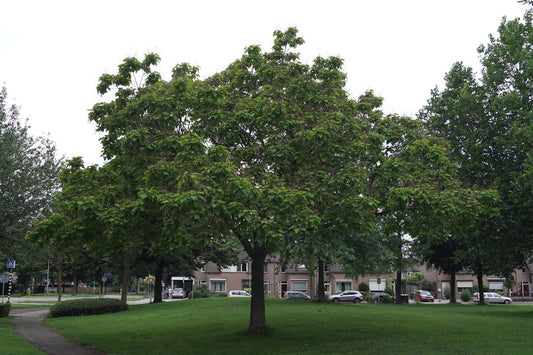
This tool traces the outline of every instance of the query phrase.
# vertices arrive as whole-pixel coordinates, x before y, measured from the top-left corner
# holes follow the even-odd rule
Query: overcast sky
[[[244,1],[135,1],[131,0],[53,1],[0,0],[0,84],[7,87],[10,102],[21,106],[23,118],[28,118],[34,135],[49,135],[56,143],[59,153],[65,157],[82,156],[87,164],[101,163],[100,146],[94,125],[88,123],[88,110],[101,99],[95,90],[100,74],[115,72],[122,59],[131,56],[143,57],[146,52],[156,52],[163,58],[157,69],[168,80],[172,69],[177,63],[187,62],[199,66],[201,76],[206,77],[224,69],[227,65],[242,55],[244,47],[258,43],[265,51],[271,48],[274,30],[296,26],[306,43],[301,47],[301,60],[310,64],[316,56],[339,56],[345,60],[344,70],[348,75],[347,89],[354,98],[371,89],[384,98],[384,112],[413,116],[426,102],[433,87],[441,85],[445,74],[454,62],[460,61],[479,70],[477,47],[488,42],[489,33],[495,34],[503,16],[512,19],[523,16],[528,7],[513,0],[460,0],[298,1],[294,0]]]

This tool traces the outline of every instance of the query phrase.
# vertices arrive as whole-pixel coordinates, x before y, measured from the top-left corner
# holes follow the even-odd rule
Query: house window
[[[264,262],[264,273],[268,273],[268,263],[266,262]]]
[[[296,267],[297,270],[302,271],[306,270],[306,266],[303,264],[298,264]]]
[[[270,281],[264,281],[264,294],[266,295],[270,295]]]
[[[488,282],[488,286],[490,291],[503,291],[504,289],[503,281],[501,280],[489,280]]]
[[[226,280],[211,280],[210,283],[210,291],[213,292],[225,292],[226,290]]]
[[[238,265],[237,266],[237,271],[240,272],[248,272],[248,262],[245,261],[243,262]]]
[[[247,289],[251,288],[251,280],[249,279],[242,279],[241,284],[243,290],[249,288]]]
[[[352,282],[350,281],[339,281],[337,282],[336,283],[336,289],[337,293],[343,292],[347,290],[352,290]]]
[[[370,279],[369,282],[369,290],[372,292],[380,291],[384,291],[386,287],[386,279],[380,278],[376,279]]]
[[[308,281],[306,280],[294,280],[292,281],[291,282],[291,289],[294,291],[308,292]]]
[[[460,280],[462,281],[456,281],[458,294],[459,294],[464,290],[466,289],[470,291],[471,293],[473,290],[473,281],[468,281]]]

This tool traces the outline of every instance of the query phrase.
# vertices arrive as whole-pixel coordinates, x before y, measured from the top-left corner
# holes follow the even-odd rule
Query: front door
[[[281,281],[280,283],[281,297],[284,298],[287,290],[287,282],[285,281]]]
[[[522,282],[522,293],[524,297],[529,297],[530,295],[529,287],[529,283],[527,282]]]

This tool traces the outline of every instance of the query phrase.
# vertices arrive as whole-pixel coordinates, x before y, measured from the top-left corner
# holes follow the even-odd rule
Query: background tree
[[[490,36],[489,44],[479,47],[482,69],[481,76],[478,81],[471,70],[460,63],[455,64],[445,78],[445,88],[441,91],[433,90],[428,105],[419,113],[434,135],[442,136],[450,142],[452,157],[459,167],[460,176],[464,184],[475,189],[495,189],[499,196],[485,199],[487,210],[483,213],[485,220],[481,219],[471,232],[465,235],[469,248],[463,255],[469,257],[469,262],[478,275],[478,282],[481,283],[483,273],[490,272],[508,275],[510,270],[524,263],[531,251],[531,220],[529,212],[531,196],[527,181],[521,180],[527,173],[533,140],[531,125],[532,105],[530,98],[532,93],[531,75],[532,41],[532,15],[527,11],[523,20],[518,19],[511,21],[503,20],[498,30],[499,37]],[[495,202],[500,211],[494,211]],[[526,187],[521,192],[519,185]]]
[[[17,261],[18,282],[28,284],[32,277],[46,262],[38,251],[23,236],[33,220],[47,213],[52,205],[54,195],[57,191],[59,184],[57,177],[62,162],[56,158],[55,146],[49,139],[41,137],[32,137],[29,133],[29,127],[26,123],[21,121],[19,108],[13,105],[8,105],[6,87],[0,90],[0,256],[2,260],[13,259]]]

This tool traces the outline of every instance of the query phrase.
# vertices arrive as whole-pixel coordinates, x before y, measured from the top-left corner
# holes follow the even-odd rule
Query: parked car
[[[415,299],[416,299],[421,302],[434,302],[434,298],[432,294],[428,291],[422,290],[417,290],[415,293]]]
[[[185,291],[181,288],[174,288],[172,292],[172,298],[185,298]]]
[[[512,299],[508,297],[502,296],[496,293],[489,293],[485,292],[484,295],[484,299],[486,303],[498,303],[507,304],[512,303]],[[479,293],[474,293],[474,296],[473,301],[475,302],[479,302]]]
[[[335,295],[331,295],[329,296],[329,300],[336,303],[343,302],[359,303],[363,301],[363,296],[359,291],[355,291],[349,290],[350,291],[345,291],[340,294]]]
[[[233,290],[228,292],[228,297],[251,297],[251,296],[248,292],[241,290]]]
[[[302,292],[298,291],[287,291],[285,294],[285,299],[290,300],[310,300],[310,296]]]
[[[392,302],[394,298],[389,294],[385,292],[376,292],[372,294],[372,302],[375,303],[385,302],[386,303],[390,303]]]

